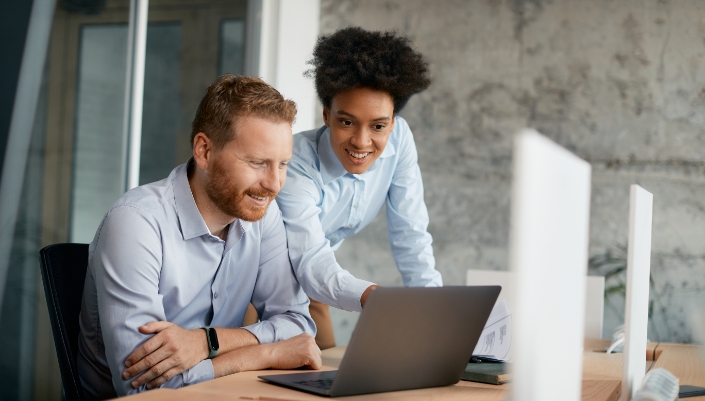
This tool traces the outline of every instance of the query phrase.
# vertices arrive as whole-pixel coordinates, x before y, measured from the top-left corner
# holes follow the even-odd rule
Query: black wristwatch
[[[219,348],[219,344],[217,334],[215,328],[210,327],[206,326],[201,328],[205,330],[208,344],[209,352],[208,358],[210,359],[218,355]]]

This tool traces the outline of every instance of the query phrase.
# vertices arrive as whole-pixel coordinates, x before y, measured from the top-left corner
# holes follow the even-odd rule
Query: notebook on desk
[[[511,373],[509,373],[509,363],[499,362],[471,362],[466,367],[461,380],[499,385],[511,381]]]
[[[499,294],[501,288],[497,286],[465,286],[461,287],[417,288],[381,288],[371,292],[354,331],[338,371],[312,372],[258,376],[269,382],[325,396],[339,396],[374,393],[451,385],[459,381]]]

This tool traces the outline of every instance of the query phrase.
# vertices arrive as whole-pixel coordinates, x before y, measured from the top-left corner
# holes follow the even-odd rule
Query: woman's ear
[[[324,106],[322,114],[323,114],[323,120],[325,125],[329,127],[330,127],[328,120],[330,112],[329,108]]]

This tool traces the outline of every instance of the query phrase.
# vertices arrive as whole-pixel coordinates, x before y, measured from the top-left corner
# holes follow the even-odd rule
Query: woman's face
[[[367,171],[383,152],[394,126],[394,108],[393,99],[388,93],[367,88],[361,87],[342,92],[335,96],[332,100],[330,109],[324,106],[323,115],[324,122],[330,128],[331,147],[345,169],[352,174],[361,174]]]

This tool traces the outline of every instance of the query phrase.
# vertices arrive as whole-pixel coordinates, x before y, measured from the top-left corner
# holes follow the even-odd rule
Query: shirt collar
[[[189,159],[189,161],[176,168],[173,186],[176,211],[184,240],[187,240],[204,235],[211,234],[195,202],[188,180],[188,172],[189,166],[193,163],[193,159]],[[229,226],[228,242],[238,242],[242,235],[251,228],[252,222],[245,221],[241,219],[237,219]]]
[[[317,150],[320,161],[320,168],[323,184],[325,185],[347,173],[331,146],[330,139],[330,129],[326,127],[317,144]],[[378,159],[373,164],[368,171],[363,174],[354,176],[364,176],[367,172],[375,170],[380,163],[379,160],[391,156],[395,154],[395,148],[390,139],[387,143],[383,152]]]

